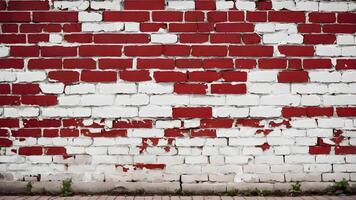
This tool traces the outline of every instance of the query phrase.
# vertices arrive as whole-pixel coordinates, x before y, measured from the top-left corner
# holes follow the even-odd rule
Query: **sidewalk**
[[[236,196],[232,197],[228,196],[126,196],[128,197],[122,196],[116,196],[96,195],[94,196],[75,196],[69,197],[47,196],[0,196],[0,200],[59,200],[78,200],[76,199],[83,200],[355,200],[356,196],[309,196],[287,197],[275,197],[271,196],[267,197],[246,197]]]

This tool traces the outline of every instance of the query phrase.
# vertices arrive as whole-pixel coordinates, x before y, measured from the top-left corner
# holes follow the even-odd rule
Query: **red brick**
[[[183,21],[183,12],[175,11],[156,11],[152,12],[152,21],[163,22],[176,22]]]
[[[24,34],[0,34],[0,43],[11,44],[26,43],[26,35]]]
[[[200,11],[186,11],[184,14],[184,20],[188,22],[193,22],[204,21],[205,17],[205,16],[204,12]]]
[[[332,68],[332,63],[330,59],[304,59],[303,62],[303,68],[306,69],[328,69]]]
[[[309,78],[308,76],[308,72],[304,71],[281,71],[283,72],[279,72],[278,77],[278,82],[283,83],[297,83],[308,82]]]
[[[197,57],[204,56],[215,56],[222,57],[227,55],[227,47],[225,46],[215,46],[199,45],[195,45],[197,46],[192,46],[192,56],[199,56]]]
[[[102,69],[125,69],[132,68],[133,61],[131,60],[133,59],[111,59],[107,58],[109,59],[99,59],[99,68]]]
[[[182,72],[168,71],[157,71],[155,72],[154,73],[154,78],[156,81],[157,82],[183,82],[187,80],[187,76],[186,74]]]
[[[61,69],[62,67],[62,60],[60,59],[30,59],[28,62],[28,68],[31,69]]]
[[[203,43],[208,41],[209,39],[209,35],[207,34],[200,34],[194,33],[192,34],[181,34],[179,35],[179,39],[180,43]]]
[[[10,94],[11,92],[10,84],[0,84],[0,94]]]
[[[288,69],[295,69],[302,70],[302,63],[301,59],[288,59]]]
[[[202,66],[202,60],[200,59],[176,59],[176,67],[181,68],[201,68]]]
[[[10,58],[8,59],[0,59],[0,69],[11,69],[9,68],[18,69],[23,69],[24,65],[24,63],[23,59],[14,59]]]
[[[48,1],[9,1],[7,6],[7,10],[49,10],[49,6]]]
[[[216,130],[210,129],[197,129],[196,131],[194,128],[191,132],[191,137],[203,137],[216,138]]]
[[[129,22],[142,22],[147,21],[150,19],[149,14],[149,12],[143,11],[105,11],[103,14],[103,20],[106,21],[110,21]]]
[[[16,130],[12,130],[11,133],[12,131],[12,136],[15,137],[37,137],[35,138],[41,137],[41,129],[20,129]]]
[[[31,19],[30,12],[0,12],[0,22],[4,22],[8,23],[15,22],[30,22]]]
[[[213,68],[226,69],[234,68],[234,64],[232,59],[204,59],[202,65],[203,68],[209,68],[207,69]]]
[[[43,151],[42,147],[38,146],[33,146],[29,147],[19,147],[18,152],[19,155],[42,155]]]
[[[140,69],[173,69],[175,64],[173,59],[138,59],[137,62],[137,68]]]
[[[161,29],[167,29],[167,24],[163,23],[140,23],[140,31],[143,32],[157,32]]]
[[[70,43],[91,43],[93,40],[93,35],[91,34],[67,34],[69,35],[64,35],[64,40]]]
[[[63,27],[59,24],[21,24],[20,28],[20,32],[23,33],[33,33],[50,32],[61,32],[62,28]]]
[[[282,110],[282,116],[286,118],[295,117],[303,117],[307,115],[307,109],[304,107],[283,107]]]
[[[162,55],[163,49],[161,45],[152,45],[148,46],[125,46],[124,51],[126,56],[142,56],[147,57],[158,56]]]
[[[198,10],[215,10],[216,8],[216,4],[215,0],[199,0],[195,1],[195,9]]]
[[[267,12],[259,11],[247,11],[246,17],[246,21],[251,22],[267,22]]]
[[[113,128],[152,128],[152,120],[146,119],[142,120],[114,120],[113,123]]]
[[[33,12],[33,22],[77,22],[78,20],[78,12],[66,11],[55,12],[51,11],[53,12]]]
[[[19,126],[19,119],[9,118],[0,118],[0,127],[13,128],[18,128]]]
[[[68,84],[68,83],[72,83],[80,81],[79,80],[79,73],[76,71],[51,71],[49,72],[48,73],[48,78],[54,80]]]
[[[20,103],[20,97],[18,96],[0,96],[0,105],[19,105]]]
[[[355,117],[356,115],[356,107],[337,107],[336,110],[337,115],[340,117]]]
[[[335,154],[338,155],[356,154],[356,146],[336,146],[335,149]]]
[[[204,119],[200,120],[200,127],[203,128],[231,128],[233,124],[234,120],[232,119],[217,118],[215,119]]]
[[[92,59],[64,59],[63,62],[63,68],[68,69],[95,69],[96,67],[96,61]]]
[[[11,147],[13,143],[12,141],[6,138],[0,138],[0,147]]]
[[[323,25],[322,29],[324,33],[356,33],[356,26],[353,24],[331,24],[329,25]]]
[[[356,69],[356,59],[337,59],[336,69],[339,70],[345,70],[352,69]]]
[[[12,84],[12,94],[36,94],[40,93],[40,89],[39,84],[33,84],[30,83],[26,84]]]
[[[235,62],[235,67],[239,69],[251,69],[255,68],[257,64],[256,65],[256,60],[254,59],[236,59]]]
[[[122,52],[122,46],[118,45],[84,45],[79,47],[79,56],[85,57],[106,56],[120,56],[122,55],[121,50]]]
[[[245,18],[244,11],[229,11],[228,14],[228,20],[233,22],[238,21],[244,21]]]
[[[329,117],[333,116],[334,109],[332,108],[334,107],[308,107],[306,108],[307,116],[310,117],[314,117],[325,116]]]
[[[8,129],[0,129],[0,136],[3,137],[8,137],[9,136],[9,132]]]
[[[100,133],[92,132],[91,133],[89,129],[81,129],[81,134],[88,137],[126,137],[127,135],[127,130],[101,130],[101,132]]]
[[[334,44],[336,40],[336,36],[335,35],[327,34],[307,34],[303,36],[304,38],[303,43],[306,44]]]
[[[138,82],[143,81],[147,81],[151,80],[150,74],[149,71],[145,70],[138,70],[134,71],[119,71],[120,79],[127,81]]]
[[[60,127],[61,125],[61,120],[57,119],[40,119],[34,118],[32,119],[23,119],[23,124],[25,128],[30,128],[47,127]]]
[[[222,11],[211,11],[207,13],[207,21],[210,22],[222,22],[227,21],[227,14],[229,13]]]
[[[259,0],[261,1],[257,1],[256,4],[257,10],[271,10],[272,8],[272,1],[270,0]]]
[[[217,33],[215,34],[211,34],[210,37],[210,42],[213,43],[241,43],[241,35],[239,34],[229,34],[221,33]]]
[[[77,56],[77,47],[73,47],[55,46],[42,46],[41,49],[41,56],[46,57],[62,57],[73,56]]]
[[[336,22],[336,18],[335,13],[325,13],[315,12],[311,12],[313,13],[309,13],[308,18],[309,18],[309,22],[318,23],[332,23]]]
[[[173,118],[211,118],[212,116],[212,108],[210,107],[174,107],[176,108],[172,108],[173,114]]]
[[[250,46],[247,45],[243,46],[229,46],[229,55],[232,56],[240,56],[257,57],[269,57],[273,56],[273,46]]]
[[[18,31],[18,25],[16,24],[2,24],[1,27],[2,32],[5,33],[17,33]]]
[[[38,96],[22,96],[21,99],[21,103],[25,105],[32,105],[47,106],[56,105],[57,103],[57,96],[51,95],[40,95]]]
[[[301,11],[270,11],[268,14],[268,21],[271,22],[280,22],[297,23],[301,23],[305,22],[305,13]]]
[[[287,60],[285,59],[274,58],[272,59],[260,59],[258,60],[259,68],[262,69],[286,69],[287,67]]]
[[[351,23],[355,24],[356,22],[356,13],[346,12],[344,13],[338,13],[337,20],[337,22],[342,23]]]
[[[49,34],[28,34],[27,37],[28,39],[28,43],[34,43],[45,42],[49,42]]]
[[[168,128],[170,129],[165,129],[164,132],[164,136],[169,138],[176,137],[184,137],[184,133],[189,132],[186,130],[175,128]]]
[[[303,33],[320,33],[321,31],[321,25],[319,24],[298,24],[298,32]]]
[[[215,25],[216,31],[217,32],[253,32],[254,30],[254,25],[251,23],[219,23]]]
[[[236,126],[239,127],[239,126],[250,127],[261,128],[265,126],[261,125],[260,126],[261,119],[249,118],[245,118],[243,119],[237,119],[236,122]]]
[[[59,130],[57,129],[43,129],[43,136],[41,137],[59,137]]]
[[[162,50],[164,55],[167,56],[189,56],[190,54],[190,46],[186,45],[164,45]]]
[[[231,82],[246,82],[247,80],[247,72],[237,71],[225,71],[221,73],[222,75],[222,79],[223,77],[224,81]]]
[[[212,84],[211,87],[211,93],[214,94],[246,94],[247,89],[245,84]]]
[[[149,42],[149,38],[147,34],[95,34],[94,37],[94,42],[97,43],[147,43]]]
[[[304,56],[308,57],[310,56],[314,56],[314,47],[312,46],[287,46],[281,45],[283,46],[279,46],[278,49],[280,53],[286,56]]]
[[[81,74],[81,81],[88,82],[116,82],[117,78],[117,72],[113,71],[97,71],[83,70]]]
[[[191,71],[193,72],[188,72],[188,81],[195,82],[211,82],[219,80],[221,77],[221,76],[218,72],[212,71]]]
[[[330,154],[331,148],[331,146],[309,146],[309,154],[313,155],[324,154]]]
[[[44,156],[45,155],[67,155],[65,147],[62,147],[54,146],[52,147],[43,147]]]
[[[207,91],[208,86],[204,84],[188,84],[178,83],[174,85],[174,92],[178,94],[206,94],[206,89]]]
[[[67,24],[63,24],[63,32],[81,32],[81,24],[79,23],[71,23]]]
[[[242,36],[242,40],[244,44],[259,44],[261,40],[260,36],[259,35],[255,33],[250,33],[252,34],[243,34]]]
[[[197,32],[198,28],[198,24],[196,23],[170,23],[168,27],[170,33],[171,32]]]
[[[145,168],[149,170],[158,169],[164,169],[166,166],[166,164],[149,164],[137,163],[132,166],[134,166],[134,170],[139,169],[143,169]]]
[[[60,129],[60,137],[78,137],[79,135],[79,130],[77,129]]]
[[[125,0],[123,3],[124,9],[127,10],[164,10],[165,6],[165,1],[163,0]]]

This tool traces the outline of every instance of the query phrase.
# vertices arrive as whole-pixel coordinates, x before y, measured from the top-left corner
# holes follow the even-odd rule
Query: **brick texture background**
[[[173,183],[186,184],[194,183],[281,182],[305,181],[328,182],[343,179],[356,181],[356,43],[356,3],[351,1],[218,1],[204,0],[190,1],[134,0],[91,1],[1,0],[0,5],[1,35],[0,40],[0,181],[55,181],[71,178],[76,182],[100,181]]]

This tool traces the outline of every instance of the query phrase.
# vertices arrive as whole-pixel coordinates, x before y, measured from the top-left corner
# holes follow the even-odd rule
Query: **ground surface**
[[[48,200],[57,199],[55,200],[63,199],[78,200],[76,199],[85,200],[290,200],[288,199],[297,200],[355,200],[356,196],[310,196],[288,197],[243,197],[237,196],[233,197],[223,196],[168,196],[126,196],[128,197],[122,196],[108,196],[102,195],[100,196],[76,196],[68,197],[46,196],[0,196],[0,200]]]

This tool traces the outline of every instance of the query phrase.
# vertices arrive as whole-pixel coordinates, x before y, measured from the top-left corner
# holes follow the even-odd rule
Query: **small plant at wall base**
[[[350,185],[349,185],[348,181],[344,178],[340,181],[336,181],[333,186],[331,186],[330,192],[334,194],[350,193],[351,191]]]
[[[33,193],[32,194],[32,189],[33,187],[31,182],[28,182],[26,186],[26,194],[28,195],[32,195]]]
[[[70,196],[73,194],[72,189],[71,191],[72,180],[70,179],[65,179],[67,180],[63,180],[62,183],[61,192],[61,196],[65,197]]]
[[[299,181],[298,181],[291,185],[293,187],[290,189],[290,193],[292,196],[296,196],[301,194],[301,185]]]

